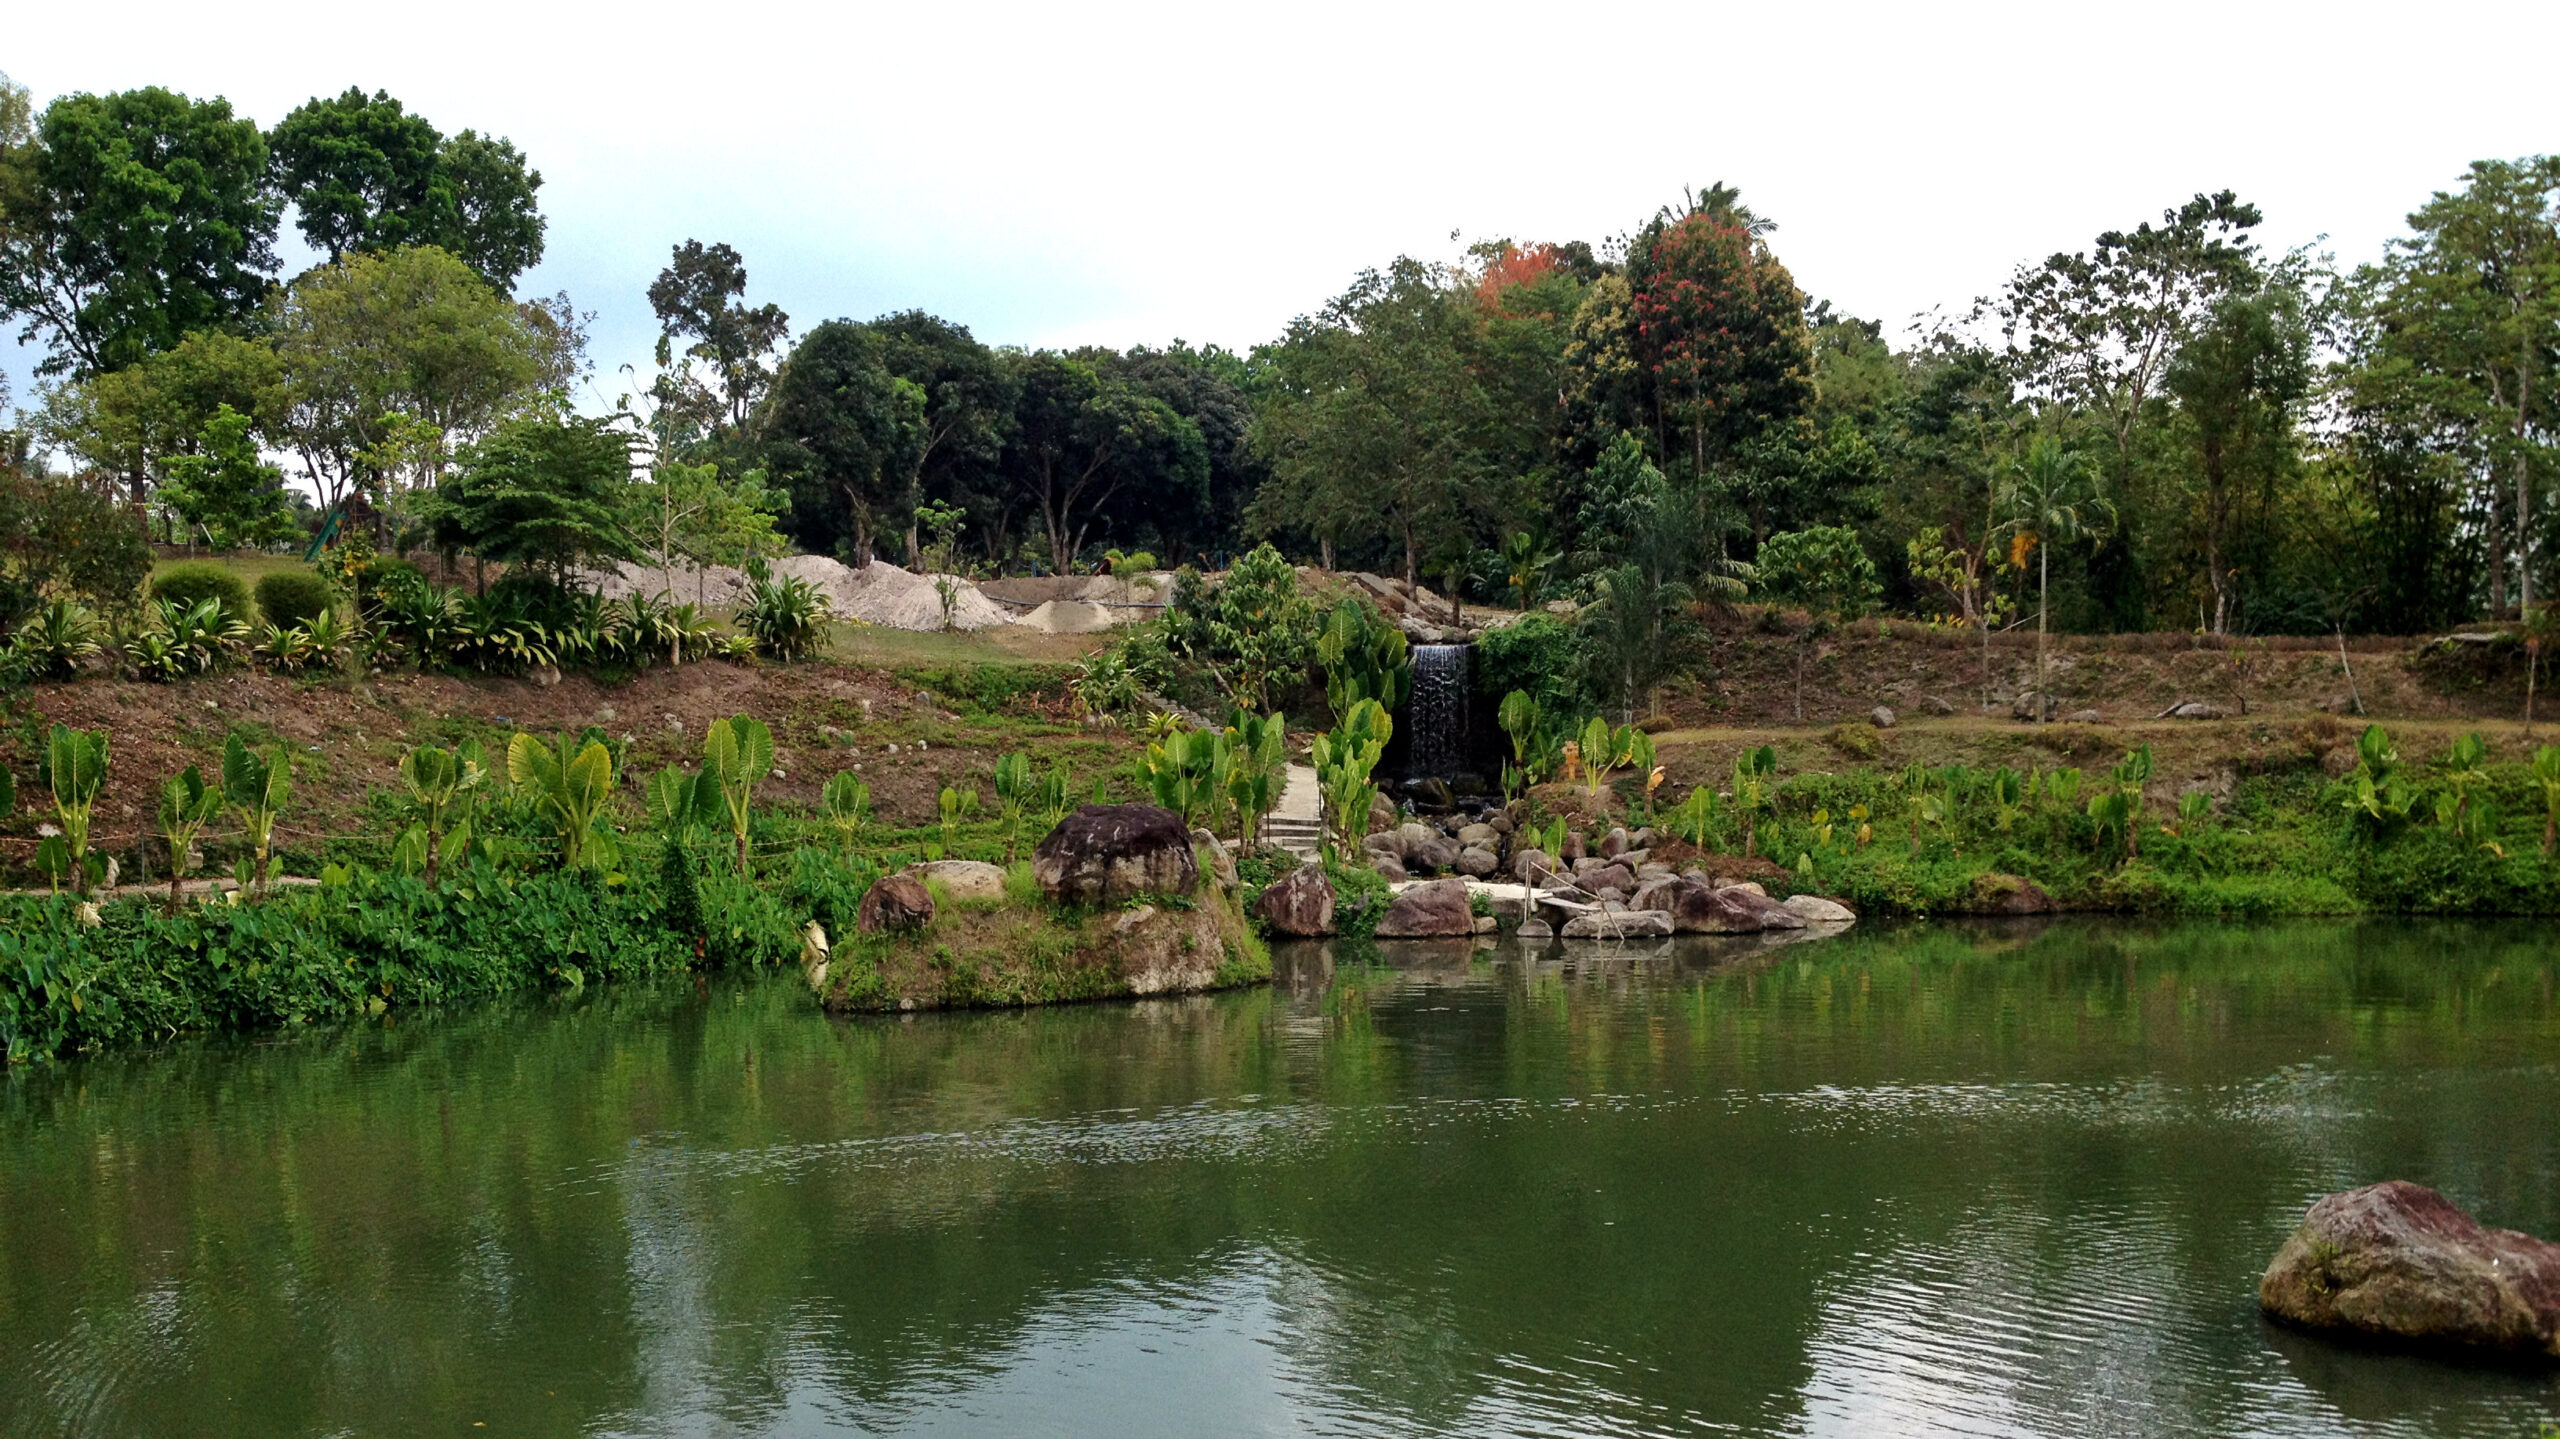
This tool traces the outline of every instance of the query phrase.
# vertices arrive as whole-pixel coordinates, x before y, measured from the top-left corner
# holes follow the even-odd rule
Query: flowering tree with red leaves
[[[1747,211],[1700,207],[1682,218],[1660,217],[1631,243],[1628,263],[1636,355],[1651,381],[1656,422],[1665,455],[1686,451],[1694,472],[1703,472],[1740,442],[1801,416],[1813,399],[1811,347],[1800,290],[1757,235]]]

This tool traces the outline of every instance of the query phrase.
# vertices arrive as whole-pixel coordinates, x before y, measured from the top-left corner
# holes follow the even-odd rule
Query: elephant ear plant
[[[399,775],[419,816],[394,846],[395,864],[405,872],[421,872],[426,885],[436,886],[441,866],[455,862],[467,851],[472,836],[468,808],[472,795],[486,780],[485,754],[476,742],[466,742],[455,751],[427,745],[410,750],[399,762]]]
[[[1037,783],[1032,774],[1028,754],[1014,751],[1002,757],[995,765],[993,779],[1006,836],[1005,860],[1010,863],[1016,858],[1021,818],[1036,798]]]
[[[509,781],[552,826],[560,841],[563,868],[576,869],[609,862],[615,850],[611,830],[600,822],[615,790],[615,766],[611,750],[602,740],[594,740],[572,753],[572,741],[564,735],[555,748],[521,732],[512,737],[507,756]]]
[[[867,820],[871,804],[869,786],[849,770],[831,777],[821,792],[821,813],[827,824],[836,832],[841,850],[850,855],[856,835]],[[1008,799],[1008,819],[1018,819],[1018,806]],[[1004,766],[1000,763],[998,769],[999,788],[1004,784]],[[1022,756],[1012,755],[1007,760],[1021,760]],[[1011,855],[1011,842],[1009,838],[1008,859]]]
[[[776,747],[770,730],[764,723],[742,713],[727,720],[712,721],[705,738],[705,774],[717,772],[719,791],[734,835],[737,872],[747,873],[752,794],[754,785],[772,771]]]
[[[254,856],[243,865],[239,878],[263,897],[277,864],[271,854],[274,825],[291,792],[289,759],[281,746],[249,747],[235,731],[226,738],[222,770],[224,799],[241,820]]]
[[[57,890],[67,877],[84,897],[92,880],[88,841],[93,808],[107,770],[109,755],[107,737],[104,733],[73,729],[58,723],[52,725],[39,771],[39,780],[50,795],[62,834],[47,838],[39,847],[36,860]]]
[[[224,791],[208,784],[198,767],[191,765],[164,783],[160,798],[158,820],[170,857],[170,885],[168,913],[175,916],[181,903],[183,879],[190,870],[195,837],[205,825],[219,813],[224,801]]]

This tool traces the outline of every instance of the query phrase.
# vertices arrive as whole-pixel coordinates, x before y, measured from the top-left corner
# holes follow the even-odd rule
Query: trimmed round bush
[[[282,628],[306,627],[330,608],[328,588],[314,571],[276,571],[261,577],[254,588],[258,608],[268,622]]]
[[[238,574],[225,565],[209,561],[193,561],[175,565],[155,576],[151,583],[151,594],[156,599],[173,600],[189,607],[207,598],[219,598],[229,615],[245,622],[255,622],[256,614],[248,587]]]

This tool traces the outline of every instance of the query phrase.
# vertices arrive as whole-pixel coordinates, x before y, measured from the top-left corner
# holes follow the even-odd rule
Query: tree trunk
[[[2047,646],[2049,585],[2049,544],[2039,544],[2039,613],[2036,664],[2036,693],[2034,701],[2035,721],[2040,726],[2045,723],[2050,704],[2047,689],[2046,650]]]
[[[2518,369],[2519,393],[2515,427],[2518,444],[2515,479],[2519,560],[2519,618],[2529,620],[2533,597],[2531,567],[2532,545],[2530,491],[2530,455],[2523,447],[2527,436],[2531,383],[2531,344],[2528,340],[2525,356]]]
[[[1418,545],[1411,520],[1407,518],[1400,521],[1405,553],[1404,577],[1407,601],[1418,605],[1419,588],[1418,583]]]
[[[2486,526],[2487,552],[2490,565],[2489,613],[2492,619],[2504,616],[2506,595],[2505,572],[2505,557],[2502,538],[2501,513],[2494,482],[2490,487]]]
[[[1335,569],[1334,543],[1331,538],[1320,538],[1319,549],[1320,567],[1329,573]]]
[[[2207,484],[2205,545],[2209,584],[2213,598],[2212,634],[2226,635],[2230,605],[2225,570],[2222,559],[2222,535],[2227,505],[2224,493],[2225,477],[2222,451],[2219,441],[2208,441],[2204,446],[2203,458]]]

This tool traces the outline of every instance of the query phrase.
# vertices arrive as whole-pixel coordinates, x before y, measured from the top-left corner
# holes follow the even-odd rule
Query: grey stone
[[[1455,835],[1462,846],[1474,846],[1489,849],[1498,848],[1502,833],[1489,824],[1479,822],[1462,826]]]
[[[1005,899],[1005,871],[998,865],[979,861],[957,860],[940,860],[914,866],[908,871],[918,879],[941,884],[946,894],[954,901],[1000,902]]]
[[[1491,875],[1498,871],[1500,864],[1498,856],[1490,849],[1472,845],[1464,848],[1458,854],[1455,866],[1459,873],[1479,878]]]
[[[1378,938],[1417,938],[1471,936],[1476,932],[1468,890],[1462,880],[1442,880],[1411,887],[1398,896],[1381,919],[1376,932]]]
[[[1563,938],[1623,939],[1668,937],[1675,932],[1672,915],[1659,911],[1632,911],[1618,914],[1582,914],[1568,921],[1561,932]]]
[[[1628,832],[1622,827],[1614,827],[1600,840],[1599,853],[1602,857],[1614,859],[1632,847]]]
[[[1898,716],[1892,708],[1879,704],[1871,709],[1869,716],[1870,723],[1879,729],[1890,729],[1895,727],[1898,722]]]
[[[1781,902],[1782,906],[1809,923],[1842,924],[1854,922],[1856,915],[1848,907],[1830,899],[1809,894],[1796,894]]]
[[[1274,880],[1257,899],[1256,910],[1272,933],[1295,937],[1321,937],[1335,934],[1337,896],[1321,865],[1303,864]]]
[[[2073,712],[2065,717],[2066,722],[2081,724],[2096,724],[2104,722],[2100,711],[2093,709],[2085,709]]]
[[[1116,905],[1141,895],[1186,895],[1197,891],[1200,874],[1189,831],[1174,812],[1146,804],[1088,805],[1076,809],[1034,849],[1034,874],[1050,901],[1101,908]]]
[[[1379,855],[1372,860],[1372,870],[1391,883],[1401,883],[1411,877],[1402,864],[1391,855]]]

